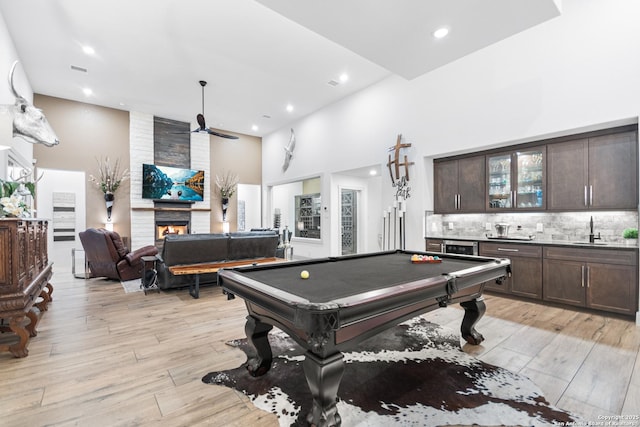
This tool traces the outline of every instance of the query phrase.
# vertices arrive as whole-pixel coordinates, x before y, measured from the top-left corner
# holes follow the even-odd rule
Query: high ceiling
[[[74,0],[0,0],[0,10],[35,93],[192,122],[202,110],[200,79],[207,81],[204,112],[208,126],[244,134],[261,136],[394,74],[409,80],[505,38],[555,17],[560,13],[557,0],[344,0],[122,0],[100,1]],[[450,28],[449,36],[439,40],[433,39],[432,32],[442,26]],[[86,44],[96,50],[92,56],[82,52]],[[348,82],[339,82],[342,73],[348,73]],[[93,94],[88,96],[83,93],[83,88],[92,88]],[[287,113],[285,106],[293,105],[293,111]]]

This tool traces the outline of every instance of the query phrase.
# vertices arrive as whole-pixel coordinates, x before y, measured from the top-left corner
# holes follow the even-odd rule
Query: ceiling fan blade
[[[168,134],[176,134],[174,135],[180,134],[201,133],[205,133],[227,139],[231,139],[235,140],[240,138],[238,136],[230,135],[222,133],[215,131],[210,128],[203,129],[199,128],[197,128],[192,131],[184,132],[165,132]]]
[[[208,128],[207,131],[209,134],[217,136],[222,138],[231,139],[239,139],[239,137],[237,136],[220,133],[211,129],[212,128]]]

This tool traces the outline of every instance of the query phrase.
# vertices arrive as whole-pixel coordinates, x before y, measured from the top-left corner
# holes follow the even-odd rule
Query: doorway
[[[358,191],[350,189],[341,189],[341,227],[342,255],[357,254],[357,207]]]
[[[81,250],[82,246],[78,238],[78,233],[86,229],[86,195],[85,184],[87,180],[85,172],[81,171],[70,171],[38,168],[38,173],[42,174],[42,179],[38,182],[36,191],[37,199],[37,217],[50,219],[48,234],[49,259],[54,263],[58,272],[66,271],[71,272],[72,268],[72,249]]]

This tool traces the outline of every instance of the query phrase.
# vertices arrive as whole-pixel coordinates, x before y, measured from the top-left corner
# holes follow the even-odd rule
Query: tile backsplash
[[[441,215],[426,211],[425,220],[425,237],[445,237],[474,238],[485,237],[486,234],[495,235],[496,231],[494,227],[495,223],[505,223],[510,225],[508,234],[512,237],[534,235],[536,240],[552,241],[550,240],[588,241],[590,232],[589,228],[590,218],[593,218],[595,235],[600,234],[603,242],[624,242],[622,235],[624,228],[638,228],[638,211],[586,211],[584,212],[573,212],[551,213],[547,212],[472,214],[451,214]],[[490,229],[487,231],[487,223]]]

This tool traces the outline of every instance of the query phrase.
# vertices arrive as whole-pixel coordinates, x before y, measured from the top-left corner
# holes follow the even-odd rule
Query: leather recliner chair
[[[91,277],[104,277],[122,281],[126,281],[141,278],[143,269],[143,262],[141,258],[144,256],[154,256],[158,254],[158,249],[154,246],[148,245],[131,252],[124,244],[120,235],[116,232],[103,229],[90,228],[78,234],[79,235],[91,273]]]

